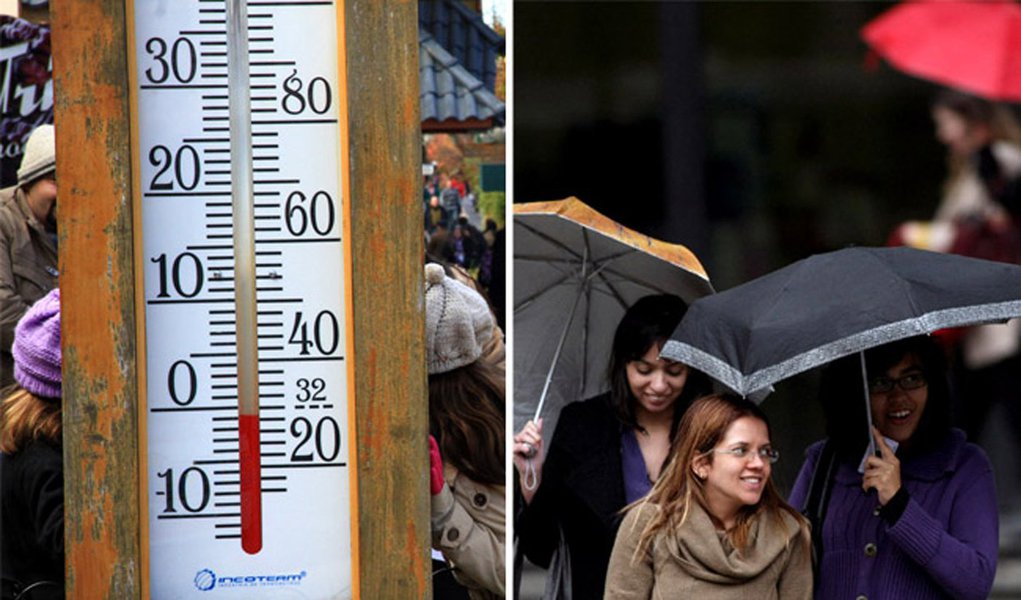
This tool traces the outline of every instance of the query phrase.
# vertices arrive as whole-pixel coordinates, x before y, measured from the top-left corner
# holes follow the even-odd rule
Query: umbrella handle
[[[531,492],[536,489],[538,484],[537,479],[537,475],[531,458],[527,459],[525,474],[523,484],[525,489]]]

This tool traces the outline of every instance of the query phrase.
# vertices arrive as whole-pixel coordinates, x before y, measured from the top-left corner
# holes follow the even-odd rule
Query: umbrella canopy
[[[861,32],[863,39],[893,66],[908,74],[973,93],[991,100],[1021,101],[1021,5],[1013,1],[970,1],[930,0],[903,3],[890,9],[866,25]]]
[[[1021,266],[907,248],[874,248],[858,247],[815,255],[731,289],[694,302],[661,354],[702,370],[736,392],[748,396],[768,389],[773,383],[844,356],[907,337],[930,333],[936,329],[1001,321],[1021,315]]]
[[[561,405],[606,391],[605,376],[613,334],[626,309],[638,299],[649,294],[672,293],[689,302],[713,291],[707,275],[695,255],[684,246],[659,241],[619,225],[573,197],[565,200],[514,205],[514,314],[513,329],[515,429],[536,415],[540,402],[544,403],[545,427],[551,433]]]

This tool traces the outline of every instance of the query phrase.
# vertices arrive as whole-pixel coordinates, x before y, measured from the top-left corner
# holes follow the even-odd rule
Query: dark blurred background
[[[809,255],[851,245],[883,245],[891,230],[903,220],[932,218],[946,172],[944,147],[936,140],[928,105],[939,88],[908,76],[870,57],[859,28],[893,4],[882,2],[514,2],[512,21],[513,201],[520,202],[577,197],[618,222],[654,237],[688,246],[700,257],[717,290],[723,290]],[[783,381],[762,405],[772,420],[774,440],[785,453],[774,475],[785,492],[794,481],[806,445],[823,437],[823,420],[816,399],[816,372]],[[1017,564],[1003,558],[1021,555],[1018,442],[993,413],[980,442],[991,454],[998,477],[1003,547],[996,597],[1021,597],[1021,587],[1002,578],[1021,579]]]

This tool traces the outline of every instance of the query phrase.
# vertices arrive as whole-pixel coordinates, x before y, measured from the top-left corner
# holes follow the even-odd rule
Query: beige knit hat
[[[30,135],[25,145],[21,164],[17,172],[18,186],[30,183],[55,170],[55,148],[54,129],[53,125],[45,124],[36,128]]]
[[[430,263],[425,265],[426,343],[428,374],[443,373],[473,363],[481,356],[484,346],[493,335],[494,321],[488,305],[483,297],[467,286],[446,276],[441,264]]]

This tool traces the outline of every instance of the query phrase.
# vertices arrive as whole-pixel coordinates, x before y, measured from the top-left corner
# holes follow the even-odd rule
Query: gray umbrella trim
[[[668,359],[682,362],[707,374],[742,396],[753,396],[777,382],[815,367],[857,352],[916,335],[927,334],[939,329],[1002,322],[1021,315],[1021,300],[1010,301],[935,311],[916,317],[892,323],[839,339],[747,375],[723,360],[700,349],[683,342],[669,340],[662,349],[661,356]]]

